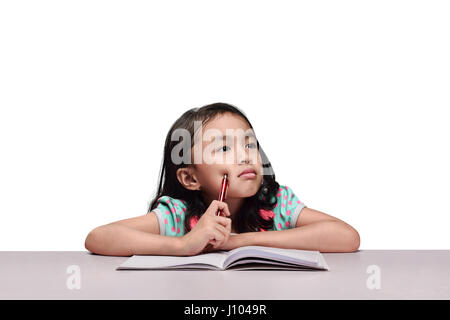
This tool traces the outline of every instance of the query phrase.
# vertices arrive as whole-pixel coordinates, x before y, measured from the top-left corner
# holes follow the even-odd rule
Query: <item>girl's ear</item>
[[[189,167],[184,167],[186,168],[179,168],[176,173],[177,178],[181,185],[185,187],[186,189],[191,190],[201,190],[201,186],[194,173]]]

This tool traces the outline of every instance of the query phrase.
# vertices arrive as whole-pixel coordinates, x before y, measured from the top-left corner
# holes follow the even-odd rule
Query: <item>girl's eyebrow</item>
[[[216,135],[218,136],[213,136],[213,137],[210,142],[211,143],[213,143],[214,142],[216,137],[218,137],[220,139],[221,136],[223,141],[224,140],[226,139],[224,138],[233,138],[233,136],[225,135],[226,136],[222,135]],[[252,137],[256,139],[256,137],[254,133],[252,132],[250,133],[245,135],[245,137],[249,137],[248,138]]]

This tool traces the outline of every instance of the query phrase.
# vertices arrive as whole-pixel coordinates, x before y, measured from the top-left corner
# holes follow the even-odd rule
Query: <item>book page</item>
[[[270,260],[276,260],[274,261],[284,262],[296,265],[312,267],[316,267],[320,266],[322,260],[319,260],[320,252],[308,250],[286,249],[277,248],[261,246],[245,246],[229,251],[227,259],[224,262],[224,268],[243,258],[264,258],[262,262],[270,264]]]
[[[129,269],[171,269],[179,267],[197,269],[211,269],[212,266],[215,269],[221,269],[224,261],[228,255],[226,251],[215,252],[202,254],[192,256],[174,256],[152,255],[134,255],[128,259],[117,268],[118,270]]]
[[[245,271],[250,270],[248,271],[267,270],[274,270],[278,271],[282,270],[293,271],[319,271],[319,269],[313,269],[315,268],[297,266],[281,265],[262,264],[258,263],[249,263],[247,264],[243,264],[231,267],[231,268],[227,270],[240,271]]]
[[[268,265],[277,266],[287,266],[295,268],[305,268],[309,269],[312,267],[308,266],[299,266],[298,264],[294,264],[272,260],[268,260],[261,258],[242,258],[232,263],[227,266],[227,269],[231,269],[236,267],[237,266],[245,264],[245,265],[250,264]]]

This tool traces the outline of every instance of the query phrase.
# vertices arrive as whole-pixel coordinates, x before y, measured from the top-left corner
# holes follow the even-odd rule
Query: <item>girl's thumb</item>
[[[228,210],[227,208],[227,204],[224,202],[218,202],[218,204],[217,215],[221,215],[225,217],[228,216],[229,216]]]
[[[213,215],[219,215],[222,210],[223,213],[225,205],[224,203],[217,200],[214,200],[212,204],[211,205],[211,210],[210,214]]]

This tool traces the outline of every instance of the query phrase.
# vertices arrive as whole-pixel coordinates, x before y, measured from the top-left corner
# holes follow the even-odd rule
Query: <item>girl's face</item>
[[[192,172],[198,184],[200,190],[210,199],[218,199],[224,174],[228,174],[229,186],[225,199],[241,198],[250,197],[256,194],[262,183],[262,164],[261,157],[258,150],[256,138],[253,131],[245,120],[240,116],[230,113],[224,113],[210,120],[202,129],[197,131],[194,139],[195,143],[191,153],[193,160]],[[241,172],[248,169],[253,169],[256,174],[255,178],[240,176]],[[195,152],[201,150],[202,157],[199,164],[198,157],[194,160]],[[200,135],[202,138],[200,142]]]

